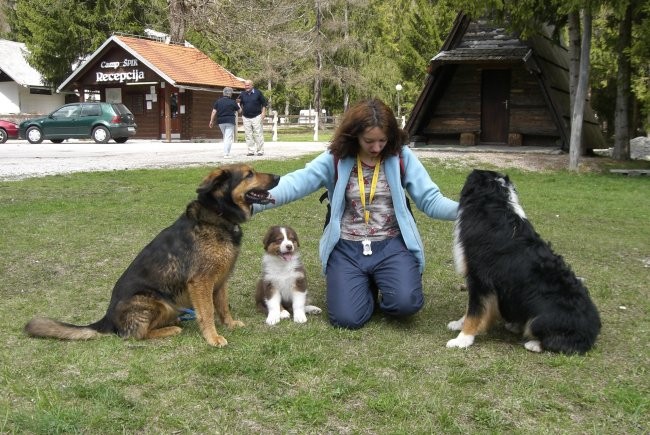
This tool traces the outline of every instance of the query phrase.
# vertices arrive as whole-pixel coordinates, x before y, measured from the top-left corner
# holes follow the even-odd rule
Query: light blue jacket
[[[425,265],[423,244],[414,219],[407,207],[403,185],[417,207],[429,217],[444,220],[455,220],[459,203],[443,196],[438,187],[431,179],[425,168],[412,151],[406,145],[401,152],[404,169],[403,180],[400,168],[399,156],[391,156],[385,159],[384,165],[386,178],[390,188],[397,221],[406,246],[418,259],[421,274]],[[330,221],[320,240],[319,253],[324,274],[326,269],[328,259],[340,237],[341,221],[345,205],[345,192],[351,171],[356,161],[356,157],[348,157],[338,161],[338,181],[334,166],[335,159],[328,150],[310,162],[302,169],[297,170],[281,177],[278,185],[270,191],[276,203],[265,205],[254,204],[254,212],[280,206],[304,197],[324,187],[328,190],[331,207]]]

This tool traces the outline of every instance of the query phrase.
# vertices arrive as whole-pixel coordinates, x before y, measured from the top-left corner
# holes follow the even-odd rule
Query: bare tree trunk
[[[346,43],[349,38],[349,10],[348,8],[349,4],[346,0],[344,7],[344,34],[343,38]],[[343,92],[343,111],[346,112],[348,108],[349,104],[349,90],[348,85],[344,79],[342,84]]]
[[[569,169],[573,171],[578,171],[578,161],[581,154],[582,142],[582,129],[584,117],[584,109],[587,96],[590,62],[590,54],[592,27],[592,17],[591,10],[587,7],[581,11],[583,28],[580,58],[580,72],[576,92],[574,106],[572,112],[571,132],[569,156]]]
[[[186,25],[186,5],[184,0],[168,0],[169,8],[170,39],[170,42],[177,43],[184,43],[185,39]]]
[[[580,18],[578,12],[570,12],[568,15],[568,22],[569,44],[568,48],[569,56],[569,79],[570,105],[571,113],[573,113],[573,109],[575,102],[575,96],[579,77],[580,55],[581,38],[580,33]]]
[[[320,117],[321,103],[322,73],[323,63],[322,58],[323,58],[321,42],[321,35],[322,17],[321,4],[320,0],[316,0],[316,24],[315,28],[316,36],[316,74],[314,80],[314,104],[317,118]]]
[[[623,19],[619,22],[619,38],[617,41],[617,62],[618,66],[617,77],[617,87],[615,117],[615,140],[612,158],[619,160],[630,160],[630,130],[629,126],[630,114],[630,99],[631,65],[629,51],[631,45],[632,35],[632,5],[628,3]]]

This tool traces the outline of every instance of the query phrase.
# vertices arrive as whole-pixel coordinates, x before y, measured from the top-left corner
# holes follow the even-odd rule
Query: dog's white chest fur
[[[459,210],[454,226],[453,254],[455,269],[458,274],[462,276],[467,276],[467,268],[465,255],[464,250],[460,236],[460,226],[461,220],[462,210]]]
[[[300,258],[298,253],[294,253],[291,260],[287,261],[282,258],[275,255],[265,254],[262,261],[265,279],[273,284],[273,288],[281,295],[282,300],[291,300],[295,281],[304,277],[304,273],[300,269]]]

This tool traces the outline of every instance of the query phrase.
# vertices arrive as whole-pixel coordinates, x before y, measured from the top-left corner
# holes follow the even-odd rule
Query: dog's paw
[[[305,312],[301,312],[296,311],[294,314],[293,321],[296,323],[305,323],[307,322],[307,318]]]
[[[464,316],[460,319],[455,321],[452,321],[447,324],[447,328],[450,330],[455,331],[461,331],[464,323]]]
[[[291,315],[288,311],[283,309],[280,313],[280,319],[288,319],[292,316]]]
[[[281,314],[280,312],[276,312],[274,313],[269,313],[266,319],[266,324],[270,325],[271,326],[275,325],[279,323],[281,319]]]
[[[237,320],[232,320],[224,324],[230,329],[232,329],[238,327],[244,327],[245,325],[245,323],[241,321]]]
[[[449,340],[446,345],[447,348],[466,348],[473,344],[474,340],[474,335],[467,335],[461,332],[458,336],[454,339]]]
[[[222,347],[226,346],[228,343],[224,336],[218,335],[213,336],[207,339],[208,343],[212,346],[221,348]]]
[[[542,349],[541,342],[537,340],[531,340],[524,343],[524,347],[528,350],[532,352],[538,352],[536,353],[542,352]]]
[[[322,313],[322,311],[319,307],[311,305],[307,305],[306,307],[305,305],[305,312],[308,314],[318,314]]]

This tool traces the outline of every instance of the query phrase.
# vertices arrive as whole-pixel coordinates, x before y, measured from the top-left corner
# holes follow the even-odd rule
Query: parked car
[[[60,143],[69,138],[91,138],[97,143],[106,143],[111,139],[118,143],[123,143],[136,134],[137,126],[134,121],[134,116],[124,104],[120,103],[92,102],[66,104],[45,117],[26,120],[20,123],[19,130],[20,138],[24,138],[33,144],[41,143],[45,138],[55,143]]]
[[[17,139],[19,136],[18,125],[13,122],[4,120],[0,120],[0,144],[5,142],[9,139]]]

